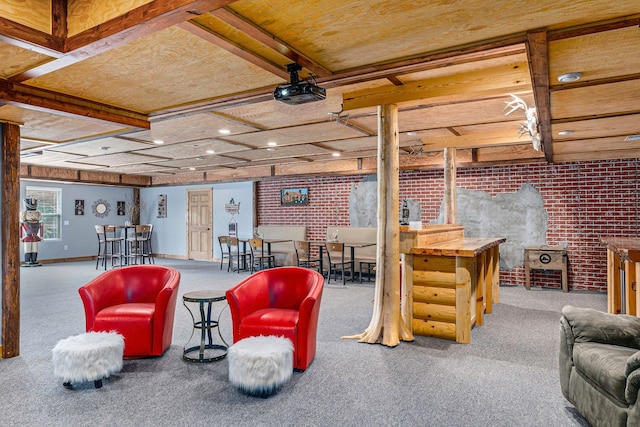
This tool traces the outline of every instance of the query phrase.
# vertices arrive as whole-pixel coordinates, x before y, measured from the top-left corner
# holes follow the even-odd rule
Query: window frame
[[[38,205],[37,210],[42,214],[43,232],[42,240],[47,241],[55,241],[62,240],[62,188],[58,187],[48,187],[26,186],[25,193],[25,198],[35,197],[38,201]],[[53,203],[47,203],[43,208],[42,201],[55,198],[55,207],[52,213],[48,211],[53,205]],[[44,193],[51,193],[56,196],[44,197]]]

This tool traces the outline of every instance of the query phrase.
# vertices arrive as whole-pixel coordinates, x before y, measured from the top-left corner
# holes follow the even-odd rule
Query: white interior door
[[[212,244],[213,238],[212,195],[212,189],[199,189],[197,190],[187,190],[188,209],[187,216],[188,220],[187,227],[187,236],[188,240],[187,245],[188,251],[187,255],[189,259],[205,260],[213,261],[213,248]]]

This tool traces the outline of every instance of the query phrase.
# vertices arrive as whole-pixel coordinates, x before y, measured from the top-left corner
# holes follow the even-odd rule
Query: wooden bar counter
[[[400,250],[403,261],[403,296],[412,306],[402,310],[410,312],[412,329],[414,334],[455,340],[460,343],[471,343],[471,328],[475,325],[484,325],[484,313],[492,313],[492,303],[499,303],[499,244],[505,242],[506,238],[464,238],[464,227],[457,225],[424,226],[422,230],[410,230],[406,227],[400,227]]]
[[[640,306],[640,292],[636,291],[637,278],[640,278],[640,238],[618,237],[601,237],[599,242],[607,248],[607,279],[608,313],[619,314],[623,313],[640,317],[640,313],[638,309]]]

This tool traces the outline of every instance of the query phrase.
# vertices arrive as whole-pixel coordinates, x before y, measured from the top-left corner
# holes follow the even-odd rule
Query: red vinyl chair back
[[[180,273],[172,268],[159,265],[135,265],[107,271],[94,279],[79,289],[85,311],[86,331],[117,331],[125,337],[125,345],[124,354],[125,358],[159,356],[171,345],[173,327],[180,277]]]

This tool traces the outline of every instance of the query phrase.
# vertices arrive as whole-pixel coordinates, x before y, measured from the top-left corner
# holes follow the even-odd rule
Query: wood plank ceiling
[[[640,3],[636,0],[575,2],[458,0],[442,2],[311,0],[241,0],[237,1],[137,0],[100,1],[96,0],[12,0],[0,2],[0,120],[21,124],[22,177],[139,185],[158,185],[304,175],[375,172],[377,143],[376,104],[398,103],[402,169],[441,168],[443,147],[457,147],[459,167],[536,162],[567,162],[640,157],[640,110]],[[302,65],[301,78],[311,75],[327,90],[327,100],[294,106],[272,100],[273,88],[288,81],[287,64],[295,62]],[[505,107],[513,93],[536,109],[543,146],[536,152],[527,134],[519,135],[524,109],[505,115]],[[583,73],[577,82],[559,82],[559,75],[570,72]]]

